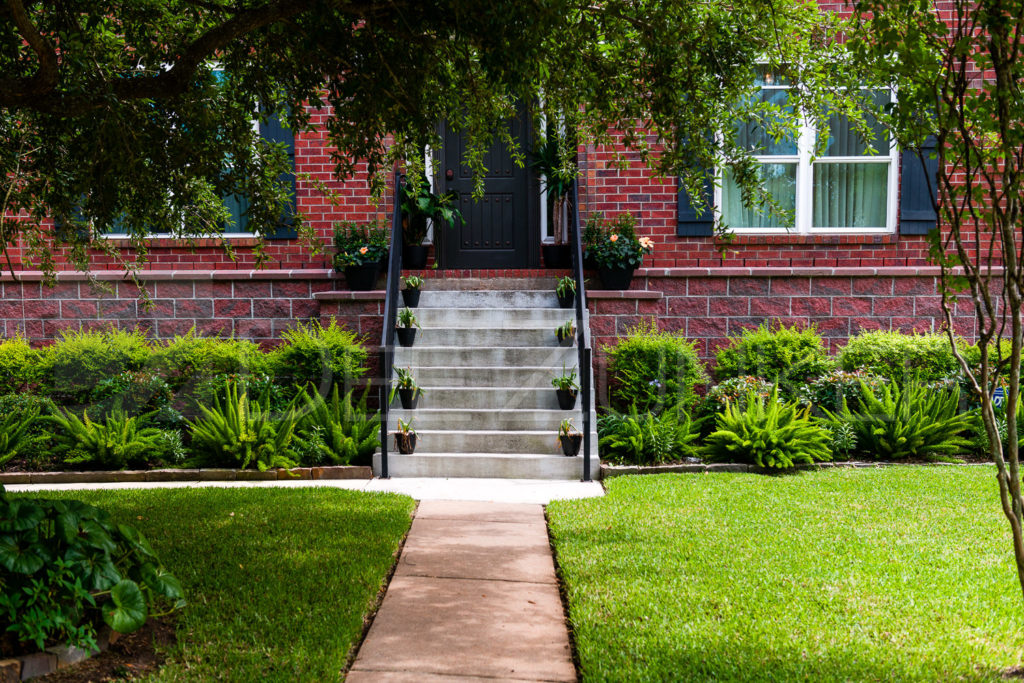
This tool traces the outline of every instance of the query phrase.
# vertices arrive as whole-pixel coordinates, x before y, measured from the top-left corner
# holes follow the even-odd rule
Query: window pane
[[[792,137],[783,138],[778,141],[773,140],[764,124],[772,123],[767,117],[765,121],[757,122],[753,121],[738,124],[738,141],[741,147],[750,151],[759,156],[796,156],[798,152],[796,139]],[[788,91],[784,89],[775,89],[770,88],[761,90],[759,94],[759,101],[769,103],[784,110],[792,115],[792,109],[786,106]]]
[[[817,228],[886,228],[887,208],[888,163],[815,163],[813,169],[813,226]]]
[[[864,156],[868,154],[869,146],[851,125],[846,116],[840,115],[834,115],[829,119],[828,130],[828,138],[824,156]],[[889,140],[884,128],[877,120],[875,116],[868,113],[866,117],[866,123],[873,134],[870,146],[877,154],[887,154],[889,149]],[[890,95],[888,91],[864,91],[867,106],[870,111],[880,111],[890,100]]]
[[[781,222],[781,218],[771,213],[767,207],[746,208],[743,204],[741,190],[727,170],[724,175],[722,191],[722,210],[725,223],[734,228],[769,228],[792,227],[791,224]],[[777,164],[767,163],[760,166],[761,178],[769,192],[782,207],[791,212],[795,210],[796,185],[796,164]]]

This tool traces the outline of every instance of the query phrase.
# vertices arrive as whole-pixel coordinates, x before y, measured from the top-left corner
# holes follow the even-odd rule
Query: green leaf
[[[142,533],[132,526],[122,524],[117,527],[123,537],[135,546],[143,554],[149,557],[155,557],[155,553]]]
[[[179,600],[184,598],[184,592],[179,580],[161,567],[156,567],[151,564],[145,564],[141,569],[142,579],[146,586],[148,587],[155,593],[173,600]]]
[[[0,564],[12,573],[30,575],[42,568],[45,563],[45,559],[27,543],[23,546],[8,537],[2,537],[0,541]]]
[[[0,531],[22,531],[33,528],[44,519],[45,513],[41,506],[30,500],[14,500],[9,502],[7,511],[3,519],[0,523]]]
[[[111,602],[103,607],[103,619],[114,630],[120,633],[130,633],[141,627],[146,621],[148,613],[144,597],[139,587],[133,580],[123,580],[112,588],[110,594]]]

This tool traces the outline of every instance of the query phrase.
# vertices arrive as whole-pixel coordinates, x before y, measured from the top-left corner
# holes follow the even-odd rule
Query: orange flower
[[[360,247],[359,253],[363,255],[364,255],[367,253],[368,249],[369,248],[365,246],[361,248]]]
[[[638,240],[641,247],[645,249],[652,249],[654,245],[652,240],[647,237],[642,237]]]
[[[619,239],[619,236],[616,234],[612,234],[609,239],[610,239],[610,241],[614,243],[615,242]]]

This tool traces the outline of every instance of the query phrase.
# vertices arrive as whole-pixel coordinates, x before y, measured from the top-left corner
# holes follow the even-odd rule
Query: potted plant
[[[609,225],[606,233],[597,239],[596,243],[588,249],[588,254],[592,256],[598,268],[601,285],[606,289],[621,290],[628,289],[635,269],[642,264],[644,255],[653,252],[653,242],[647,237],[637,238],[635,232],[635,218],[629,214],[622,214]]]
[[[416,275],[412,275],[407,277],[403,278],[405,288],[401,290],[403,301],[406,307],[413,308],[418,306],[423,281],[422,277]]]
[[[576,282],[571,276],[564,276],[558,280],[555,289],[560,308],[566,309],[573,307],[576,291]]]
[[[593,251],[593,247],[606,236],[607,232],[604,226],[603,213],[599,211],[590,215],[583,226],[581,237],[583,249],[583,268],[587,270],[593,270],[597,269],[597,265],[594,260]]]
[[[555,329],[556,337],[561,346],[572,346],[573,340],[576,334],[575,321],[569,320]]]
[[[397,380],[393,388],[388,402],[393,401],[396,394],[398,395],[403,409],[410,410],[416,408],[419,399],[425,392],[417,385],[411,372],[411,368],[404,369],[396,367],[395,370],[397,376]]]
[[[578,455],[581,445],[583,435],[576,429],[571,420],[567,419],[562,421],[559,428],[558,437],[564,455],[569,456],[574,456]]]
[[[420,327],[417,319],[413,311],[407,307],[398,312],[396,324],[396,332],[400,345],[404,347],[408,347],[413,345],[417,329]]]
[[[571,254],[568,236],[569,210],[569,194],[572,188],[572,182],[576,175],[576,169],[571,159],[575,157],[575,146],[569,149],[570,142],[558,136],[553,126],[549,126],[546,142],[533,153],[534,159],[531,165],[538,174],[542,176],[542,185],[545,192],[548,211],[547,215],[553,237],[553,244],[542,244],[543,261],[545,268],[567,269],[571,267]]]
[[[575,406],[579,390],[579,386],[576,380],[577,376],[577,371],[576,366],[567,374],[563,364],[563,371],[562,375],[552,378],[552,384],[556,390],[556,394],[559,406],[561,410],[572,410]]]
[[[352,291],[366,291],[374,289],[382,264],[386,262],[388,251],[387,231],[375,223],[338,222],[334,227],[334,243],[335,249],[334,264],[337,271],[344,272],[346,281]]]
[[[410,180],[402,189],[401,207],[403,232],[403,264],[406,269],[423,269],[426,265],[429,247],[422,246],[428,230],[428,218],[452,228],[456,219],[466,223],[460,212],[453,204],[456,198],[454,193],[438,195],[432,192],[430,183],[425,174],[421,174],[416,182]]]
[[[414,453],[417,437],[416,431],[411,426],[411,418],[408,422],[398,419],[396,432],[394,432],[396,448],[400,454],[408,455]]]

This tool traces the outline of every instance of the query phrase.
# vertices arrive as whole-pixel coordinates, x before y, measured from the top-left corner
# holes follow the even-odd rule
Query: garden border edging
[[[951,463],[945,462],[923,463],[908,463],[889,461],[843,461],[841,462],[824,462],[811,465],[802,464],[786,469],[766,468],[740,463],[714,463],[710,464],[694,463],[686,463],[663,465],[601,465],[601,479],[620,476],[674,473],[686,473],[691,474],[725,472],[739,472],[761,474],[780,474],[792,471],[804,471],[841,468],[858,469],[881,467],[979,466],[990,465],[995,463]]]
[[[0,485],[4,484],[109,483],[180,482],[248,481],[335,480],[373,479],[372,470],[370,466],[326,466],[286,469],[272,469],[265,471],[237,469],[165,469],[143,470],[92,471],[24,472],[0,472]]]

